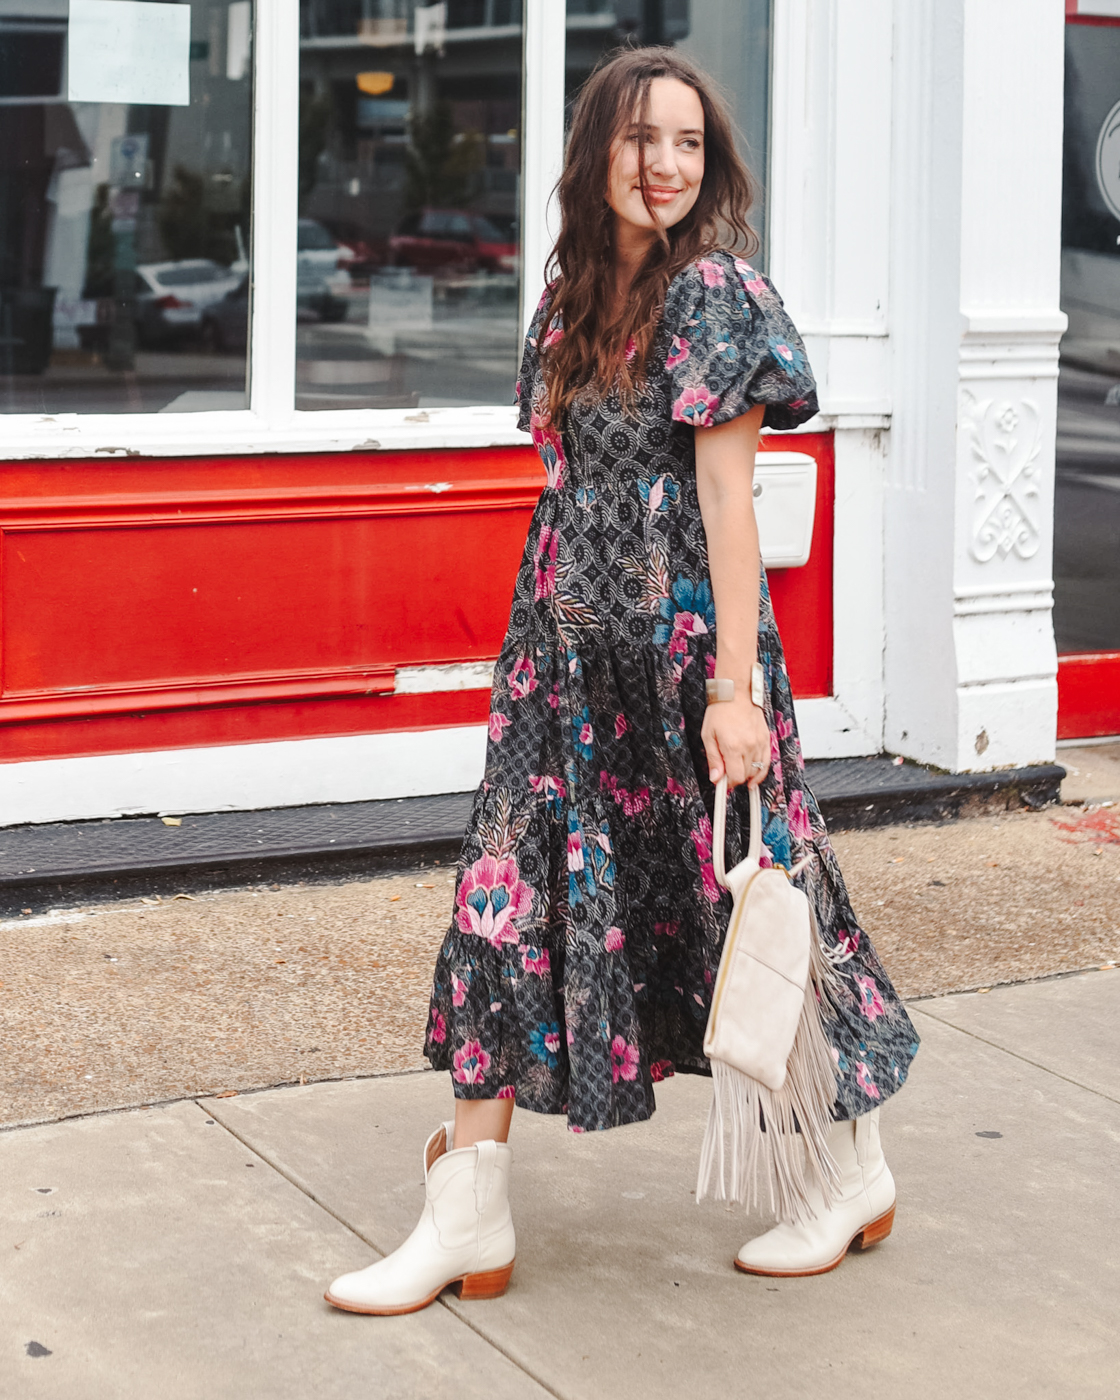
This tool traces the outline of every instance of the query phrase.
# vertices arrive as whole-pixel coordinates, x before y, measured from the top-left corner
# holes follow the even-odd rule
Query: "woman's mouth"
[[[666,204],[671,202],[681,194],[681,190],[669,187],[646,186],[646,194],[648,201],[652,204]]]

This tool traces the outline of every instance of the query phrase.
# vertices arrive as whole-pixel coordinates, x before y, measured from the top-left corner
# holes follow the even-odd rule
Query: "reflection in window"
[[[520,0],[450,0],[420,5],[412,0],[301,0],[297,407],[304,409],[510,404],[517,368],[519,337],[522,8]]]
[[[1059,379],[1054,554],[1055,599],[1054,618],[1058,652],[1120,651],[1120,387],[1120,20],[1088,25],[1067,22],[1061,301],[1070,323],[1062,340]]]
[[[249,270],[252,0],[204,0],[153,7],[148,0],[120,0],[112,6],[90,5],[87,0],[0,0],[0,317],[0,405],[7,412],[147,412],[239,408],[245,406]]]
[[[604,54],[621,45],[668,45],[677,47],[721,85],[743,139],[741,154],[761,184],[765,185],[769,111],[770,28],[771,0],[567,0],[566,92],[569,112],[580,87]],[[765,268],[765,206],[761,200],[752,212],[752,223],[763,239],[763,249],[755,260]]]

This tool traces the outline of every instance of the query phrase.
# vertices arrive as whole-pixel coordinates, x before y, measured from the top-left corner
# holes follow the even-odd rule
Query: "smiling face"
[[[704,110],[696,90],[676,78],[660,77],[650,82],[648,123],[642,131],[635,115],[633,121],[621,130],[612,143],[608,179],[607,200],[623,231],[631,237],[639,231],[648,239],[656,235],[657,227],[668,229],[681,221],[691,210],[699,195],[704,173]],[[639,150],[643,141],[647,207],[642,195]]]

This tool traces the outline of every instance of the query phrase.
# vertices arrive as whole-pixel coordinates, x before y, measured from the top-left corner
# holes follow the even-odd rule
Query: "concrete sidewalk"
[[[464,1304],[452,1297],[411,1318],[371,1319],[334,1312],[320,1298],[326,1282],[394,1247],[414,1224],[421,1198],[419,1146],[449,1104],[443,1077],[423,1074],[286,1089],[0,1132],[0,1395],[5,1400],[158,1400],[407,1397],[509,1400],[822,1395],[830,1399],[1115,1396],[1120,1390],[1120,1217],[1115,1202],[1120,1120],[1120,970],[912,1003],[924,1046],[907,1089],[884,1109],[884,1140],[901,1192],[894,1236],[820,1279],[769,1281],[735,1274],[730,1259],[759,1223],[691,1198],[709,1084],[685,1077],[659,1086],[659,1112],[650,1124],[575,1138],[556,1120],[516,1115],[514,1205],[519,1234],[518,1268],[503,1300]]]

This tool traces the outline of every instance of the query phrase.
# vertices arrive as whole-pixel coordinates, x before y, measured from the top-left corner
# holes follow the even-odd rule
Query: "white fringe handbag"
[[[700,1160],[697,1201],[711,1192],[713,1174],[716,1178],[715,1198],[747,1203],[748,1208],[759,1202],[759,1174],[768,1179],[770,1205],[780,1219],[791,1222],[814,1215],[805,1190],[810,1181],[819,1187],[827,1202],[835,1198],[840,1176],[827,1144],[837,1090],[837,1072],[823,1025],[834,972],[819,939],[809,899],[791,882],[813,856],[788,871],[782,867],[760,868],[762,816],[759,789],[750,788],[750,830],[747,856],[728,873],[725,869],[727,782],[723,778],[716,789],[713,852],[716,880],[731,891],[734,903],[713,994],[704,1044],[713,1075],[713,1097]],[[726,1183],[725,1139],[730,1134],[730,1191]]]

